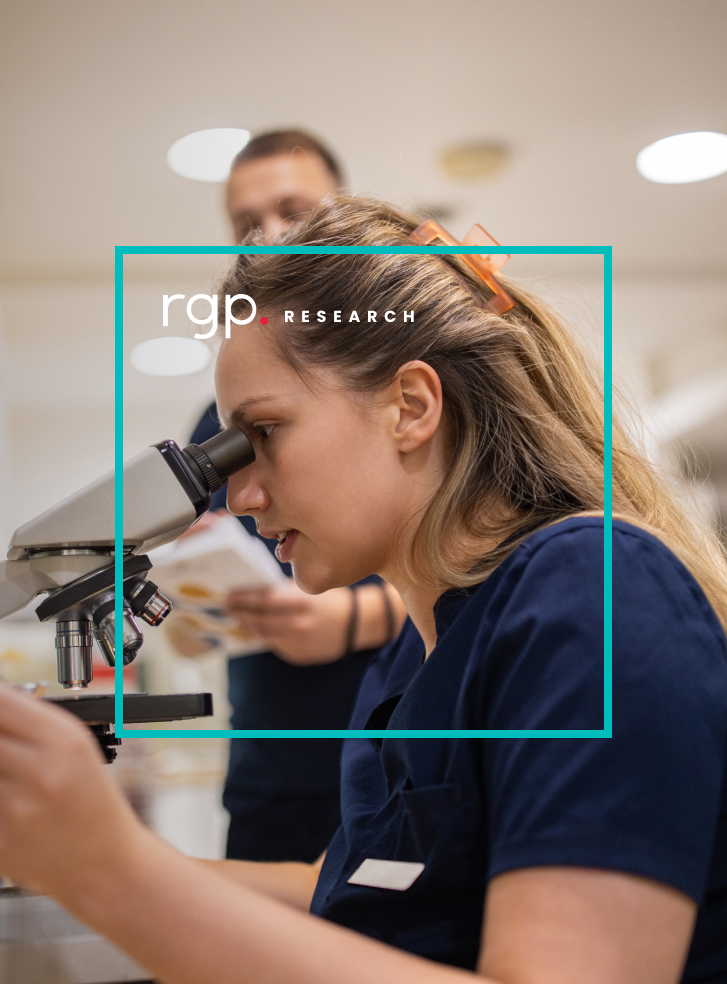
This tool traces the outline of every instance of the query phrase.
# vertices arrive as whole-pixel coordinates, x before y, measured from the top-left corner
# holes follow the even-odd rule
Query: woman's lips
[[[284,539],[279,542],[275,550],[275,554],[278,560],[282,563],[288,562],[298,535],[298,530],[291,530],[286,535]]]

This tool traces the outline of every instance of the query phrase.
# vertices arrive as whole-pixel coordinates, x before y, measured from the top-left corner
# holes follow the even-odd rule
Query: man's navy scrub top
[[[712,608],[688,570],[655,537],[618,520],[613,525],[613,737],[397,738],[394,729],[603,729],[603,519],[573,518],[532,534],[481,586],[443,594],[435,608],[438,644],[424,663],[424,646],[412,623],[366,672],[350,727],[393,730],[391,737],[346,739],[342,767],[342,823],[328,850],[310,911],[405,950],[446,964],[475,969],[480,940],[485,886],[489,879],[508,870],[547,865],[572,865],[628,872],[670,885],[697,901],[701,908],[683,981],[727,982],[727,641]],[[348,883],[365,859],[422,863],[423,871],[406,891]]]

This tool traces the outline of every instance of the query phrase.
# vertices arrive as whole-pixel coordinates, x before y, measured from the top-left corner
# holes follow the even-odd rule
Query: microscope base
[[[0,889],[0,981],[15,984],[123,984],[152,984],[149,973],[111,943],[71,916],[54,900],[15,888]]]

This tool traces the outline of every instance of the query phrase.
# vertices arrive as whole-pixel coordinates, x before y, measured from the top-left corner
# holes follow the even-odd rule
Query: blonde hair
[[[374,394],[390,383],[402,365],[415,359],[427,362],[439,374],[452,446],[449,470],[410,539],[407,575],[424,588],[465,587],[481,582],[534,529],[577,514],[603,514],[604,444],[603,394],[597,372],[555,311],[508,278],[501,281],[517,304],[502,317],[485,311],[475,302],[489,300],[492,291],[458,257],[425,255],[241,254],[219,294],[250,294],[261,311],[295,307],[327,312],[325,322],[287,324],[283,318],[272,318],[268,329],[283,359],[302,374],[320,367],[333,370],[351,393]],[[668,482],[661,477],[621,424],[613,421],[613,514],[654,534],[674,552],[696,578],[723,625],[727,628],[727,564],[715,535],[686,510]],[[279,244],[345,248],[401,249],[413,246],[407,238],[419,220],[381,201],[341,196],[327,199],[304,222],[282,237]],[[349,320],[352,312],[377,311],[376,322]],[[383,321],[384,311],[395,312],[394,321]],[[341,311],[341,322],[332,322],[332,311]],[[244,303],[232,309],[239,318]],[[413,310],[414,322],[403,316]]]

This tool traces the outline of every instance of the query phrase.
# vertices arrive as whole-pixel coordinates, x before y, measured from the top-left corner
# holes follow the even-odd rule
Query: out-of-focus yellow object
[[[186,598],[197,600],[203,600],[212,599],[215,597],[213,593],[203,586],[192,583],[181,583],[177,589],[179,594]]]
[[[491,178],[505,171],[510,159],[510,150],[502,144],[485,142],[472,142],[453,146],[443,152],[439,159],[440,168],[446,177],[454,180],[472,182]]]
[[[0,663],[4,663],[20,665],[29,661],[28,654],[22,650],[17,648],[9,648],[4,650],[0,651]]]

